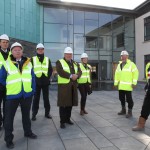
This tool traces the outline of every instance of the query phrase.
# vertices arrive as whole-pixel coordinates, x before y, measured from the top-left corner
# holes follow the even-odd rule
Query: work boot
[[[84,115],[84,111],[82,109],[80,112],[81,117],[82,116]]]
[[[45,114],[45,117],[49,119],[52,119],[52,116],[49,114]]]
[[[88,113],[85,109],[83,110],[84,114],[88,114]]]
[[[118,115],[125,115],[126,113],[126,108],[124,107],[122,107],[122,109],[119,113],[118,111]]]
[[[30,120],[35,121],[36,119],[36,115],[32,114],[32,119]]]
[[[70,119],[65,122],[68,124],[73,125],[74,124]]]
[[[139,120],[137,125],[132,128],[132,131],[140,131],[144,130],[146,121],[146,119],[142,117],[139,117]]]
[[[126,113],[126,118],[128,118],[132,117],[132,109],[129,109],[127,115]]]
[[[60,126],[60,128],[64,129],[65,127],[66,129],[65,123],[61,123]]]
[[[8,149],[13,149],[14,147],[14,143],[11,141],[7,142],[6,141],[6,145]]]

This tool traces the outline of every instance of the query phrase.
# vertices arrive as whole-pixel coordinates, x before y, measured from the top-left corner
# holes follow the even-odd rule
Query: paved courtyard
[[[142,104],[144,96],[143,85],[139,84],[137,88],[133,93],[133,97],[135,105],[133,111],[133,117],[129,119],[125,118],[125,116],[118,116],[117,113],[120,109],[120,103],[118,99],[118,91],[93,91],[92,95],[88,96],[86,109],[89,113],[88,115],[82,116],[79,115],[80,107],[74,107],[72,113],[72,120],[75,124],[73,126],[67,125],[66,129],[60,129],[59,117],[59,113],[58,108],[56,105],[57,101],[57,90],[50,90],[51,114],[54,118],[51,120],[44,118],[44,113],[43,102],[41,98],[40,109],[35,122],[32,121],[32,131],[38,135],[38,139],[34,140],[29,139],[24,137],[20,112],[20,108],[18,108],[15,118],[14,125],[14,142],[15,146],[14,150],[150,150],[150,119],[146,123],[146,128],[144,132],[134,132],[130,129],[135,125],[140,114]],[[6,150],[4,139],[4,129],[0,133],[0,150]]]

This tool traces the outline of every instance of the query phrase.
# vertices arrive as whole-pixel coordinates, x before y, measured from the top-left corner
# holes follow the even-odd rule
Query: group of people
[[[53,71],[50,59],[44,55],[44,45],[41,43],[37,44],[36,49],[36,55],[31,58],[25,57],[23,55],[23,46],[17,42],[13,43],[9,50],[9,38],[6,34],[0,35],[0,105],[3,101],[3,115],[0,111],[0,128],[1,130],[3,125],[5,132],[4,139],[8,148],[14,148],[13,137],[14,139],[13,131],[13,127],[14,117],[18,106],[20,106],[22,115],[22,120],[24,132],[24,136],[32,139],[36,139],[37,135],[32,132],[31,125],[31,120],[36,121],[39,108],[40,95],[42,89],[45,112],[45,118],[52,119],[50,112],[49,90],[50,78]],[[58,75],[58,97],[57,106],[59,107],[60,125],[62,129],[66,128],[66,124],[72,125],[74,124],[71,119],[71,115],[72,107],[78,105],[78,88],[81,95],[80,108],[80,115],[82,116],[89,113],[85,110],[87,95],[92,93],[91,86],[91,67],[88,63],[88,55],[85,53],[81,54],[81,63],[78,63],[72,59],[73,55],[73,51],[71,47],[66,47],[64,50],[64,57],[56,62],[56,68]],[[121,103],[122,108],[118,115],[126,115],[126,118],[130,118],[132,115],[132,111],[134,103],[132,97],[132,91],[136,85],[138,80],[138,76],[139,72],[136,66],[129,58],[129,53],[125,50],[121,52],[121,60],[119,63],[115,72],[114,85],[119,91],[119,99]],[[146,93],[138,123],[132,130],[135,131],[143,130],[145,126],[146,121],[148,118],[150,111],[150,99],[150,63],[148,63],[146,67],[146,71],[147,83],[145,89]],[[30,114],[31,104],[32,106],[32,116],[30,120]],[[128,104],[128,111],[126,111],[126,101]]]
[[[5,132],[4,139],[6,143],[7,148],[11,149],[14,148],[13,137],[14,139],[13,131],[13,127],[14,117],[17,110],[18,106],[20,106],[22,115],[22,120],[24,132],[24,136],[28,138],[35,139],[37,138],[37,135],[32,132],[31,125],[31,121],[36,121],[39,108],[40,94],[42,89],[45,112],[45,118],[52,119],[52,117],[50,114],[49,87],[50,83],[50,78],[53,71],[50,59],[44,55],[44,45],[41,43],[37,44],[36,49],[36,56],[29,58],[23,56],[23,46],[17,42],[13,43],[9,50],[9,38],[6,34],[0,35],[0,130],[4,127]],[[71,114],[72,106],[78,106],[78,96],[77,87],[79,83],[79,88],[81,95],[81,115],[87,114],[87,111],[85,110],[86,98],[91,86],[91,70],[90,65],[87,64],[88,59],[88,55],[84,52],[81,56],[81,63],[79,64],[72,60],[73,52],[72,47],[66,47],[64,51],[64,57],[56,62],[56,66],[58,74],[58,102],[60,118],[60,128],[66,128],[65,123],[73,125],[73,123],[70,118],[71,118]],[[30,114],[31,104],[32,106],[32,116],[30,120]],[[3,114],[1,111],[1,105],[3,101]]]

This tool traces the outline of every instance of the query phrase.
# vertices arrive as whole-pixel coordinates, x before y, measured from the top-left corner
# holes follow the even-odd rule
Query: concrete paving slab
[[[99,130],[100,132],[101,133],[106,137],[109,139],[117,138],[128,137],[129,137],[129,135],[121,130],[117,127],[115,126],[110,126],[112,127],[108,127],[98,128],[98,132]]]
[[[98,150],[98,148],[87,138],[77,138],[79,139],[69,140],[64,140],[64,145],[65,143],[66,150]]]
[[[100,149],[104,147],[114,146],[113,145],[107,138],[105,138],[101,133],[97,132],[93,132],[91,133],[87,133],[87,135],[96,146]]]
[[[55,135],[51,136],[39,136],[38,139],[34,140],[30,139],[28,141],[28,150],[65,150],[64,144],[62,142],[59,136],[60,135]]]
[[[143,150],[147,147],[145,145],[131,137],[123,137],[125,138],[111,139],[111,141],[112,143],[121,150]]]

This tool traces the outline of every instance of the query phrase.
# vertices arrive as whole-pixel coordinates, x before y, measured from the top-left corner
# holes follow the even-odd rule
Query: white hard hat
[[[9,37],[5,34],[3,34],[0,36],[0,40],[5,40],[9,41]]]
[[[38,43],[40,44],[37,44],[36,49],[40,48],[43,49],[44,49],[44,45],[42,43]]]
[[[84,54],[81,54],[81,58],[88,58],[88,55],[86,53],[82,53]]]
[[[71,47],[67,47],[64,49],[64,53],[73,54],[73,51]]]
[[[23,49],[22,45],[20,43],[16,42],[12,44],[10,50],[11,50],[15,47],[21,47],[21,49]]]
[[[120,55],[122,56],[123,55],[129,55],[127,51],[125,50],[123,51],[122,51]]]

